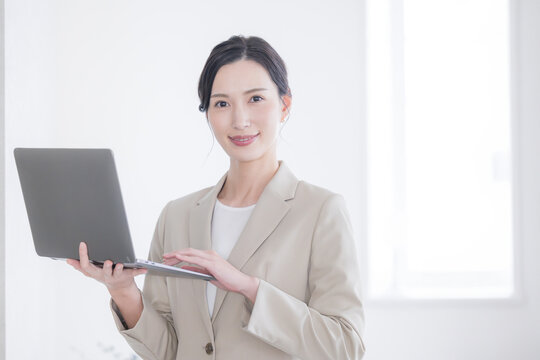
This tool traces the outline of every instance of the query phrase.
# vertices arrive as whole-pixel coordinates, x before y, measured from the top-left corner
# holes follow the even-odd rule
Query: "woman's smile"
[[[261,133],[258,133],[254,135],[249,135],[229,136],[229,138],[235,145],[240,146],[246,146],[252,143],[257,139],[260,134]]]

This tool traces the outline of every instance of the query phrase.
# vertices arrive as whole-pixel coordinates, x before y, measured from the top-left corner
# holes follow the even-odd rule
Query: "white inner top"
[[[223,258],[227,260],[231,252],[239,237],[246,225],[256,204],[245,207],[231,207],[223,204],[218,200],[216,200],[211,225],[211,233],[212,249],[218,253]],[[217,287],[207,281],[207,298],[210,317],[213,315],[213,308],[217,291]]]

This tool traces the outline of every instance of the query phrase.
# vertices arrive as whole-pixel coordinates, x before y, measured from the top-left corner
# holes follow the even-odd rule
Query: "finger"
[[[123,275],[124,265],[121,263],[117,264],[113,270],[112,277],[114,278],[118,278]]]
[[[174,258],[181,253],[178,251],[173,252],[164,254],[163,255],[163,259],[169,259]]]
[[[177,251],[173,251],[166,253],[164,253],[163,256],[165,258],[169,257],[173,257],[175,254],[179,252],[179,250],[175,250]]]
[[[143,268],[137,269],[125,269],[123,264],[120,263],[115,266],[113,273],[113,278],[117,279],[126,274],[127,274],[127,276],[133,277],[147,273],[147,269]]]
[[[79,247],[79,268],[82,273],[86,276],[91,276],[90,273],[90,264],[88,256],[86,243],[82,242],[80,242]]]
[[[88,254],[88,249],[86,243],[82,242],[81,241],[79,248],[80,265],[84,274],[91,277],[95,278],[100,275],[99,274],[101,270],[101,269],[97,267],[97,266],[90,262]]]
[[[177,258],[173,257],[175,258],[164,259],[162,263],[170,266],[178,264],[180,262]]]
[[[176,265],[181,262],[183,261],[176,258],[172,258],[170,259],[164,259],[161,263],[165,265],[172,266]]]
[[[164,258],[163,263],[163,264],[171,266],[173,266],[181,262],[187,261],[187,255],[184,255],[179,253],[175,253],[171,258]]]
[[[200,266],[201,267],[210,270],[213,266],[214,262],[197,256],[193,256],[185,255],[186,256],[181,256],[182,260],[188,263]]]
[[[86,243],[82,242],[81,242],[79,246],[79,253],[80,263],[81,267],[85,270],[89,268],[90,262],[89,260],[87,247]]]
[[[80,242],[79,247],[79,256],[81,264],[83,264],[89,262],[87,251],[87,246],[84,242]]]
[[[190,258],[194,258],[205,259],[205,257],[200,256],[196,254],[189,252],[182,251],[178,251],[171,254],[169,258],[164,256],[164,261],[170,262],[174,262],[178,263],[180,261],[187,261],[184,259]]]
[[[183,255],[196,256],[203,258],[208,259],[212,258],[216,253],[212,250],[203,250],[191,248],[186,248],[188,249],[180,250],[179,253]]]
[[[103,265],[103,274],[105,279],[109,280],[112,278],[112,274],[113,268],[112,270],[113,262],[110,260],[106,260]]]

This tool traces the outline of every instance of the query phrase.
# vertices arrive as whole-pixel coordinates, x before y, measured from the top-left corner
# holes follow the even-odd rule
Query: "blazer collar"
[[[281,199],[285,201],[292,199],[294,196],[298,182],[299,181],[291,171],[283,160],[278,160],[279,166],[277,171],[265,188],[257,204],[259,204],[260,201],[265,194],[270,193],[277,199]],[[216,185],[212,187],[210,191],[205,194],[202,198],[197,201],[197,206],[204,205],[211,205],[213,210],[217,197],[225,182],[228,174],[227,171],[221,178]]]
[[[266,186],[259,198],[255,207],[245,227],[227,260],[240,271],[248,260],[263,243],[278,225],[289,210],[290,206],[287,201],[293,199],[298,184],[298,180],[283,161],[279,161],[279,167],[277,172]],[[190,211],[189,230],[190,237],[189,241],[192,248],[203,249],[211,249],[211,222],[216,199],[224,184],[227,177],[227,172],[212,189],[202,197]],[[212,319],[215,319],[226,295],[225,291],[218,289]],[[194,280],[197,294],[204,296],[206,287],[204,281]],[[208,318],[207,306],[205,300],[203,312]]]

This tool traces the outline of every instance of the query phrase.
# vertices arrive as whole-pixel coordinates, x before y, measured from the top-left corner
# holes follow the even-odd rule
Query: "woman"
[[[80,246],[80,261],[68,260],[69,264],[106,285],[111,295],[111,306],[118,329],[135,351],[144,359],[324,359],[360,359],[365,351],[362,339],[363,310],[360,298],[359,268],[348,214],[341,196],[297,179],[282,161],[277,160],[276,149],[278,133],[290,110],[292,98],[284,62],[271,46],[261,38],[234,36],[213,48],[202,72],[199,83],[200,111],[204,112],[216,138],[230,158],[230,168],[217,184],[168,203],[159,216],[148,259],[170,265],[184,264],[186,268],[212,274],[217,280],[210,283],[199,280],[147,275],[141,294],[133,278],[147,270],[123,269],[122,263],[115,266],[108,260],[101,269],[89,263],[85,243]]]

